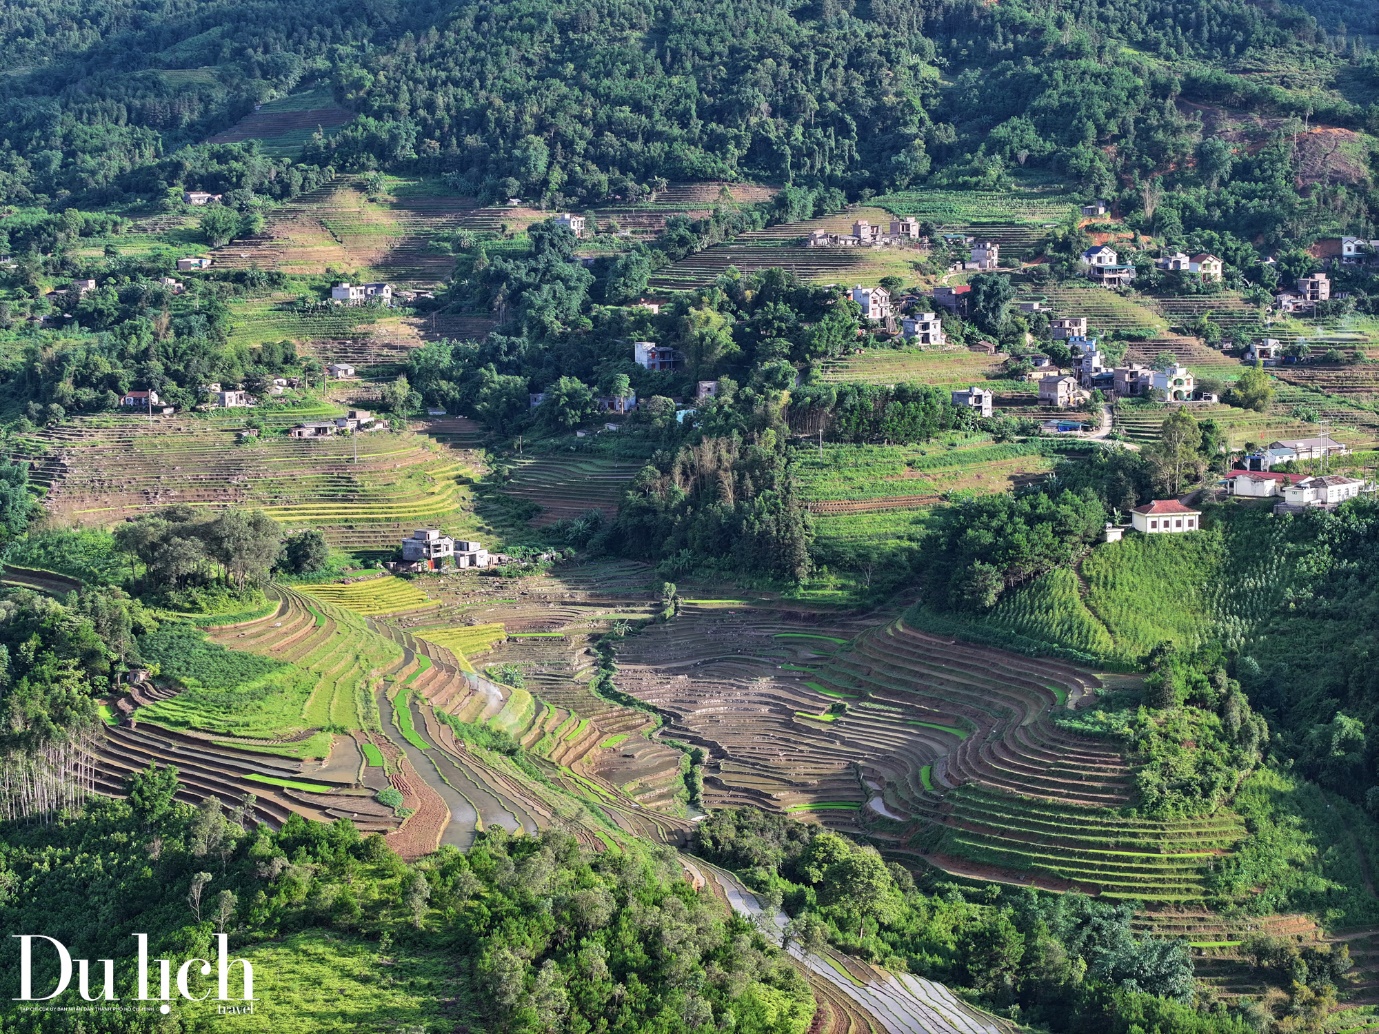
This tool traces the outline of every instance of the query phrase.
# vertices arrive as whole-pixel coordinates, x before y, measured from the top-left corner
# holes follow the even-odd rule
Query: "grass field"
[[[278,1034],[389,1034],[425,1029],[435,1022],[453,1022],[455,1001],[464,1002],[464,982],[456,975],[453,964],[443,953],[428,955],[397,947],[389,951],[385,980],[380,978],[378,943],[346,934],[315,931],[237,949],[235,955],[249,959],[255,970],[254,1015],[218,1015],[212,1003],[181,1003],[173,1006],[188,1017],[201,1017],[223,1030],[250,1032],[271,1030]]]

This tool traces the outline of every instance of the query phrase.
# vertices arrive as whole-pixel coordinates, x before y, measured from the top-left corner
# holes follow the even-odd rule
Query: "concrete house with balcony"
[[[1039,405],[1058,408],[1067,408],[1081,402],[1082,394],[1077,380],[1071,376],[1051,375],[1042,378],[1039,382]]]
[[[980,417],[991,417],[993,412],[994,392],[977,386],[972,386],[966,389],[951,392],[951,403],[956,407],[974,410]]]
[[[864,287],[858,284],[850,292],[850,298],[861,307],[863,319],[878,322],[884,321],[894,316],[890,292],[882,287]]]
[[[902,333],[905,338],[920,346],[943,346],[947,341],[939,318],[934,312],[926,312],[904,317],[902,321]]]
[[[1166,370],[1153,372],[1152,386],[1154,390],[1163,392],[1166,400],[1179,402],[1191,400],[1195,387],[1194,377],[1187,368],[1179,364],[1175,364]]]
[[[1059,318],[1050,322],[1051,334],[1054,340],[1067,340],[1073,338],[1086,338],[1088,331],[1088,322],[1086,317]]]

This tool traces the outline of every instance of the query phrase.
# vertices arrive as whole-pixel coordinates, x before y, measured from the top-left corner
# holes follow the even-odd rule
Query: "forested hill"
[[[879,190],[930,182],[993,186],[1019,168],[1046,170],[1099,191],[1133,187],[1152,172],[1195,167],[1200,132],[1185,101],[1276,120],[1291,117],[1352,129],[1379,124],[1379,66],[1347,24],[1343,0],[1312,0],[1326,27],[1298,7],[1231,0],[881,0],[803,4],[766,0],[499,0],[451,4],[372,2],[209,3],[40,0],[0,13],[0,55],[10,73],[0,81],[0,199],[109,198],[184,183],[204,157],[165,160],[180,147],[197,144],[261,102],[307,86],[325,87],[359,117],[344,131],[307,148],[306,163],[356,169],[383,166],[451,175],[454,186],[494,199],[514,195],[565,204],[635,193],[665,179],[743,178]]]

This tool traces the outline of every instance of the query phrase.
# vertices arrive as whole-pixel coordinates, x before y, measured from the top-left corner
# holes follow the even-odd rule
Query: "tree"
[[[969,300],[969,311],[974,323],[985,333],[999,336],[1004,328],[1009,304],[1016,295],[1009,276],[995,273],[983,273],[972,276]]]
[[[200,218],[200,229],[207,242],[213,247],[219,247],[228,243],[240,227],[240,218],[231,208],[218,204],[211,204]]]
[[[212,875],[204,871],[194,874],[186,898],[188,904],[198,924],[202,921],[202,898],[206,887],[212,879]]]
[[[408,879],[404,895],[404,903],[412,917],[413,924],[417,929],[421,928],[431,894],[431,888],[425,876],[420,871],[413,871]]]
[[[329,558],[329,546],[323,534],[317,529],[309,529],[288,537],[284,542],[277,566],[284,571],[298,575],[316,572],[324,568]]]
[[[1186,408],[1178,407],[1162,422],[1160,440],[1146,450],[1156,467],[1156,480],[1167,494],[1175,497],[1181,494],[1185,485],[1200,477],[1202,470],[1202,431],[1196,420]]]
[[[24,464],[0,460],[0,537],[7,538],[20,534],[26,529],[33,509],[34,500],[29,491],[28,467]]]
[[[147,828],[156,828],[165,816],[171,812],[175,796],[179,788],[178,774],[175,767],[169,766],[160,769],[151,761],[148,768],[131,774],[125,779],[130,801],[135,813]]]
[[[394,381],[384,386],[381,393],[383,408],[400,417],[405,417],[421,405],[421,397],[417,392],[413,391],[405,374],[399,374]]]
[[[546,397],[540,407],[541,420],[552,430],[563,431],[573,430],[592,416],[596,410],[593,392],[585,383],[575,377],[563,376],[547,388]]]
[[[1226,392],[1224,399],[1229,405],[1261,412],[1267,411],[1274,394],[1272,378],[1263,368],[1262,362],[1256,361],[1255,365],[1242,373],[1233,387]]]
[[[221,890],[216,899],[215,920],[217,933],[224,933],[227,925],[234,916],[238,902],[237,897],[231,890]]]

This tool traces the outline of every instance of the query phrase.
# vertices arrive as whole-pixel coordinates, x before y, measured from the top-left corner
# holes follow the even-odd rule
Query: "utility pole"
[[[1319,421],[1320,436],[1323,440],[1323,473],[1329,473],[1329,462],[1330,450],[1329,445],[1328,432],[1330,421],[1323,416]]]

